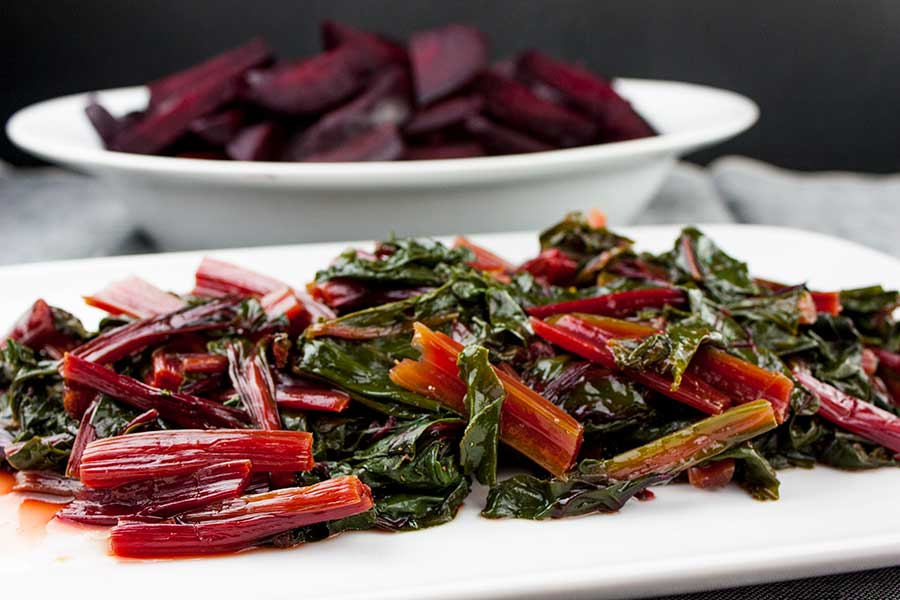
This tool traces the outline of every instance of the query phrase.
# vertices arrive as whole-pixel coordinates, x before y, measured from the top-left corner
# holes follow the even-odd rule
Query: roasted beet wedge
[[[364,37],[353,37],[334,49],[312,58],[277,66],[270,69],[249,72],[246,77],[248,99],[266,108],[279,113],[300,115],[320,112],[336,105],[363,88],[372,73],[396,60],[396,56],[382,45]]]
[[[215,110],[234,99],[238,93],[240,80],[245,71],[269,59],[269,51],[263,44],[195,80],[187,88],[178,88],[156,102],[152,102],[149,110],[138,122],[119,131],[110,147],[117,151],[149,154],[159,152],[171,144],[188,131],[190,124],[198,118]]]
[[[374,127],[355,136],[341,144],[328,150],[306,156],[305,161],[310,162],[348,162],[371,161],[387,161],[394,160],[402,156],[404,152],[404,144],[395,124],[388,123]]]
[[[284,160],[301,161],[312,155],[333,149],[375,126],[388,123],[399,124],[405,122],[411,111],[409,96],[409,81],[406,72],[399,67],[389,67],[376,77],[361,95],[344,105],[322,116],[318,121],[289,140],[281,154]]]
[[[436,131],[455,124],[463,122],[467,119],[479,113],[483,105],[483,99],[476,95],[463,95],[446,99],[429,106],[422,108],[415,112],[403,128],[404,133],[408,135],[420,135]]]
[[[82,487],[77,492],[75,500],[57,515],[61,519],[92,525],[116,525],[120,519],[143,517],[166,518],[183,512],[202,508],[214,503],[236,498],[242,494],[250,480],[253,465],[247,459],[206,466],[186,475],[154,478],[135,482],[112,488],[94,488]]]
[[[109,148],[116,136],[122,128],[121,123],[114,117],[102,106],[97,101],[96,96],[91,96],[85,109],[85,113],[93,127],[103,143],[105,147]]]
[[[510,126],[562,147],[568,147],[588,144],[598,140],[598,128],[591,120],[563,106],[558,105],[539,97],[524,84],[491,72],[486,72],[478,77],[477,88],[485,98],[485,110],[489,115]]]
[[[266,121],[242,129],[225,146],[226,153],[232,160],[247,161],[262,161],[271,160],[279,156],[283,135],[281,126],[273,121]]]
[[[168,293],[137,277],[132,277],[112,283],[102,290],[84,298],[85,303],[115,315],[125,315],[137,318],[148,318],[163,314],[177,311],[185,307],[186,303],[179,297]]]
[[[441,160],[459,158],[472,158],[486,155],[484,148],[479,142],[471,142],[462,142],[439,144],[407,146],[403,156],[404,160]]]
[[[327,50],[331,50],[343,44],[362,39],[367,43],[372,44],[379,47],[379,52],[391,56],[393,63],[402,64],[407,62],[406,49],[399,43],[382,35],[356,29],[345,24],[326,19],[321,23],[320,30],[323,48]]]
[[[163,77],[148,84],[151,96],[150,105],[157,105],[170,96],[181,93],[208,80],[227,77],[234,73],[241,73],[247,69],[264,63],[272,58],[271,51],[265,42],[260,39],[254,39],[246,44],[216,56],[185,70]]]
[[[557,147],[536,139],[526,134],[498,124],[480,115],[474,115],[466,120],[464,125],[466,130],[494,154],[512,154],[538,152],[552,150]]]
[[[236,551],[262,543],[276,534],[312,524],[344,518],[368,511],[373,507],[371,490],[355,476],[345,476],[300,488],[289,488],[241,497],[225,503],[218,509],[183,514],[178,520],[159,523],[130,522],[118,525],[110,532],[110,550],[117,556],[137,558],[151,558],[200,555]]]
[[[487,65],[488,53],[488,45],[486,37],[474,27],[452,24],[441,28],[417,33],[410,37],[409,52],[417,100],[420,105],[424,105],[454,92],[462,87]]]
[[[253,472],[299,472],[309,470],[314,464],[312,456],[312,435],[306,432],[219,429],[221,430],[172,430],[145,432],[100,439],[89,444],[83,455],[79,475],[82,482],[89,487],[104,488],[114,487],[140,480],[189,474],[208,466],[236,460],[251,460]]]
[[[195,119],[190,125],[190,131],[208,143],[218,146],[223,146],[232,140],[245,125],[247,118],[246,111],[240,108],[231,108]]]
[[[517,75],[528,81],[539,82],[556,90],[581,110],[595,118],[599,126],[604,141],[622,141],[653,136],[656,131],[633,109],[629,103],[616,93],[609,82],[585,69],[564,63],[533,50],[523,54],[517,61]]]

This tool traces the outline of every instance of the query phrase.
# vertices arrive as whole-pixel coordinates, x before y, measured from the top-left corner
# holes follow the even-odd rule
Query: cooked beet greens
[[[148,557],[203,554],[266,544],[285,547],[359,529],[406,530],[435,526],[452,520],[476,481],[489,486],[484,517],[545,519],[619,510],[631,497],[646,498],[650,487],[683,480],[701,489],[737,483],[760,501],[779,498],[777,469],[825,464],[850,471],[896,465],[900,447],[900,327],[893,316],[900,294],[877,287],[826,292],[753,278],[748,268],[695,228],[685,228],[669,252],[654,256],[635,252],[631,241],[607,230],[597,215],[573,214],[541,235],[539,255],[517,267],[462,237],[451,248],[434,240],[389,239],[370,251],[348,250],[303,289],[216,259],[203,259],[191,294],[173,295],[133,277],[86,297],[88,303],[111,313],[96,333],[87,333],[75,317],[38,299],[3,340],[0,364],[0,462],[17,472],[17,491],[54,495],[67,504],[60,519],[112,526],[111,547],[119,556]],[[536,77],[543,64],[533,56]]]

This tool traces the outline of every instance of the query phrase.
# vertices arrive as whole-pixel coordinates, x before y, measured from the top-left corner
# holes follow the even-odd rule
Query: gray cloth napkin
[[[124,207],[99,180],[53,168],[13,169],[0,164],[0,248],[0,264],[9,264],[61,259],[126,254],[156,250],[152,242],[137,229]]]
[[[713,183],[721,198],[738,222],[795,227],[812,230],[855,241],[889,253],[900,257],[900,175],[878,176],[838,172],[822,173],[799,173],[776,168],[761,162],[741,157],[727,157],[714,162],[709,170]]]

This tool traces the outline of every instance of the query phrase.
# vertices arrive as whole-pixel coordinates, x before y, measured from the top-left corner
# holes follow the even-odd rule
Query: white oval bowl
[[[628,223],[644,209],[678,156],[728,138],[750,127],[758,118],[758,108],[751,100],[732,92],[699,85],[665,81],[622,79],[615,86],[661,134],[652,138],[528,154],[445,160],[347,163],[287,163],[199,160],[105,151],[83,113],[88,95],[78,94],[45,101],[20,110],[7,122],[7,135],[16,145],[40,158],[100,177],[133,209],[137,221],[166,249],[186,249],[342,239],[368,239],[392,230],[399,235],[445,234],[460,231],[517,230],[540,227],[569,210],[602,209],[613,223]],[[116,114],[145,107],[148,92],[142,86],[97,92],[101,103]]]

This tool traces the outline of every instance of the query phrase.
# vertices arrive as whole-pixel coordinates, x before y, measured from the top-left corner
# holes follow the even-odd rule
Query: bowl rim
[[[620,78],[614,81],[615,87],[644,86],[705,95],[729,104],[734,114],[708,125],[648,138],[523,154],[434,160],[327,163],[228,161],[156,156],[110,151],[98,146],[63,142],[33,127],[36,119],[50,110],[60,110],[84,103],[91,94],[146,95],[145,86],[133,86],[67,95],[39,102],[18,110],[6,123],[6,135],[18,147],[45,160],[87,170],[121,171],[147,175],[164,175],[180,178],[204,177],[221,181],[281,179],[308,186],[359,187],[370,185],[421,185],[430,178],[461,183],[462,176],[471,181],[512,177],[539,177],[554,173],[578,171],[663,155],[681,154],[731,137],[751,127],[759,118],[759,107],[751,99],[732,91],[705,85],[667,80]]]

